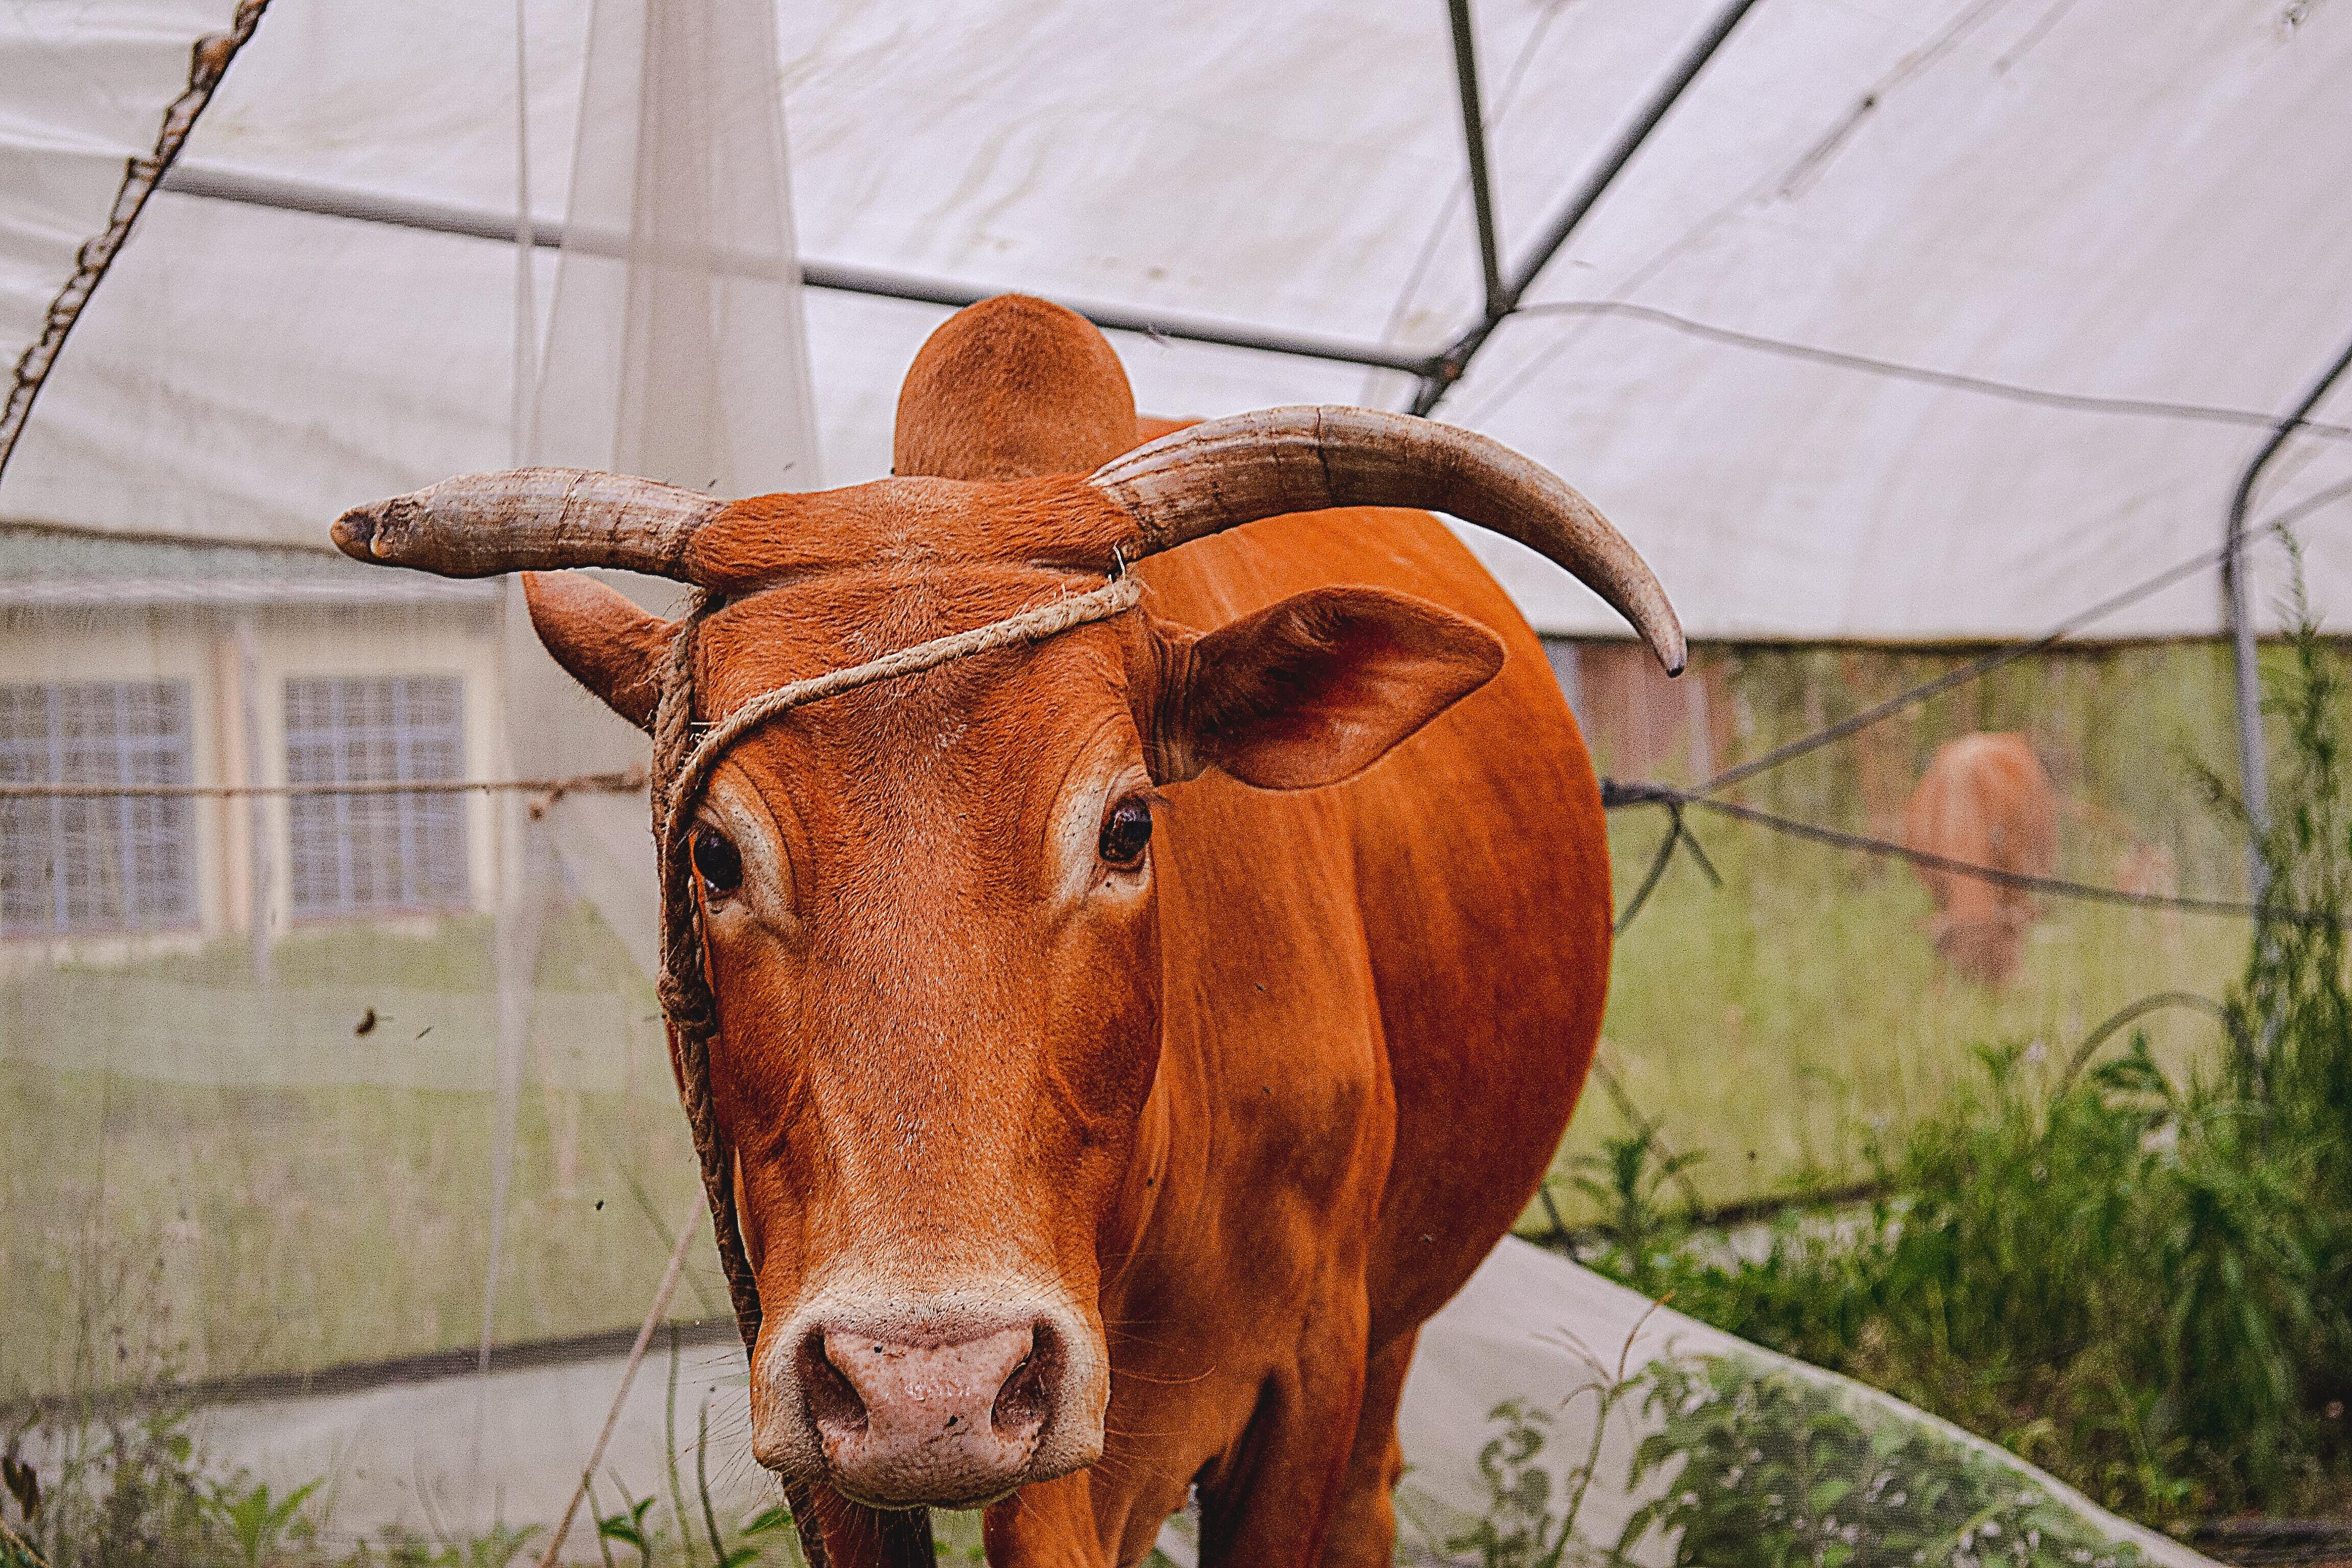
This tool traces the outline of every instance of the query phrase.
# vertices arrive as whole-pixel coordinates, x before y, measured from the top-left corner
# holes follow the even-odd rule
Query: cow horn
[[[403,496],[352,509],[334,522],[331,536],[343,553],[362,561],[411,567],[453,577],[480,577],[515,571],[608,566],[689,582],[685,556],[698,531],[728,504],[709,495],[647,479],[565,468],[529,468],[502,472],[459,476]]]
[[[1537,550],[1593,589],[1632,624],[1671,675],[1685,665],[1685,634],[1664,592],[1638,553],[1586,499],[1545,468],[1482,435],[1413,416],[1349,406],[1304,405],[1213,419],[1147,444],[1096,469],[1087,481],[1138,524],[1141,553],[1151,554],[1267,516],[1344,506],[1412,507],[1446,512]]]

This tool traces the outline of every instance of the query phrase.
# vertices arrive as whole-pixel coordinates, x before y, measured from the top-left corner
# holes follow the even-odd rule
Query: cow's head
[[[971,1505],[1088,1463],[1099,1453],[1110,1378],[1097,1285],[1134,1230],[1142,1193],[1128,1177],[1159,1063],[1161,975],[1152,833],[1160,793],[1212,768],[1267,790],[1309,789],[1353,775],[1496,673],[1503,652],[1492,633],[1425,602],[1372,589],[1325,588],[1198,636],[1141,611],[798,707],[745,735],[710,774],[690,848],[719,1027],[709,1069],[718,1118],[739,1159],[738,1205],[764,1310],[751,1385],[755,1453],[768,1467],[877,1506]],[[926,344],[901,395],[894,479],[841,490],[725,503],[647,482],[552,469],[462,479],[345,515],[336,537],[351,554],[464,574],[572,565],[626,566],[701,584],[722,602],[698,632],[694,681],[699,718],[719,718],[775,686],[998,619],[1099,581],[1107,568],[1255,518],[1339,504],[1433,505],[1511,532],[1593,583],[1679,668],[1681,633],[1648,570],[1598,515],[1549,473],[1462,431],[1359,410],[1297,410],[1212,422],[1131,453],[1137,418],[1122,370],[1099,333],[1058,307],[1012,298],[963,311]],[[530,577],[531,617],[553,657],[624,717],[648,724],[672,628],[589,578]]]

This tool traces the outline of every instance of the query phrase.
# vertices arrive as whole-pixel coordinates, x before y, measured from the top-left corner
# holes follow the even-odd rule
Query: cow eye
[[[744,870],[740,851],[725,835],[709,828],[699,828],[693,834],[690,846],[691,860],[707,889],[715,896],[730,896],[740,887]]]
[[[1106,817],[1098,841],[1098,854],[1103,861],[1118,868],[1133,869],[1140,864],[1151,837],[1152,818],[1148,801],[1131,795],[1118,802]]]

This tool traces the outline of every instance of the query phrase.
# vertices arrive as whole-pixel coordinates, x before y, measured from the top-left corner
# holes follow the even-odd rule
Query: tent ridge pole
[[[1733,30],[1759,0],[1730,0],[1652,96],[1640,115],[1622,132],[1548,227],[1541,239],[1502,285],[1499,298],[1490,289],[1486,313],[1431,364],[1415,394],[1411,413],[1427,416],[1466,372],[1470,363],[1504,319],[1517,310],[1528,290],[1727,41]],[[1464,48],[1464,35],[1457,24],[1456,55]],[[1455,0],[1457,12],[1466,12],[1466,0]]]
[[[2291,413],[2279,421],[2240,476],[2228,512],[2222,563],[2223,610],[2231,640],[2242,795],[2249,820],[2248,868],[2250,899],[2260,905],[2267,895],[2269,877],[2262,848],[2269,823],[2266,755],[2262,734],[2256,629],[2249,602],[2247,521],[2255,489],[2269,464],[2352,366],[2352,342],[2348,342],[2331,366],[2315,382]]]
[[[229,170],[177,164],[164,176],[160,187],[172,194],[509,244],[527,238],[537,248],[572,248],[596,256],[625,255],[624,236],[300,181],[250,175]],[[1380,345],[1202,321],[1129,308],[1076,303],[1071,308],[1105,329],[1332,363],[1355,364],[1426,378],[1434,372],[1435,357]],[[814,289],[961,308],[1003,291],[844,264],[801,260],[803,284]],[[772,277],[782,263],[774,258],[728,252],[714,258],[722,269],[754,277]]]

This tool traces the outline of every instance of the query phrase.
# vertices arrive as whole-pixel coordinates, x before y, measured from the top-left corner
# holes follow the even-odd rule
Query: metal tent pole
[[[1502,284],[1498,296],[1490,289],[1486,313],[1426,370],[1410,412],[1427,416],[1461,378],[1473,358],[1504,319],[1516,310],[1529,288],[1710,61],[1758,0],[1730,0],[1680,60],[1675,69],[1547,228],[1542,239]],[[1460,11],[1455,33],[1457,54],[1463,51],[1468,17],[1465,5]],[[1465,72],[1464,79],[1466,121],[1475,84]],[[1476,142],[1479,162],[1483,163],[1484,134]],[[1474,177],[1482,171],[1474,163]]]
[[[1445,395],[1499,323],[1516,310],[1527,291],[1759,0],[1728,0],[1515,269],[1503,272],[1467,0],[1448,0],[1486,293],[1482,316],[1446,350],[1434,354],[1107,305],[1072,302],[1074,309],[1104,329],[1402,373],[1418,381],[1412,412],[1425,415]],[[620,254],[621,237],[376,194],[190,164],[176,164],[164,174],[160,187],[178,195],[229,202],[470,237],[583,250],[592,254]],[[877,269],[814,261],[800,263],[808,288],[960,308],[998,290]],[[721,256],[719,268],[757,276],[772,272],[779,264],[769,258]]]
[[[165,174],[161,188],[173,195],[503,243],[566,249],[620,258],[627,255],[625,237],[492,213],[308,182],[256,175],[205,165],[181,163]],[[1117,306],[1080,303],[1072,308],[1104,329],[1427,376],[1432,372],[1433,357],[1372,344],[1257,328]],[[962,309],[1002,289],[821,261],[794,261],[807,288]],[[712,262],[719,270],[752,277],[773,277],[783,263],[772,258],[728,253],[688,259]]]
[[[2262,733],[2256,629],[2248,603],[2246,525],[2253,494],[2266,468],[2352,365],[2352,342],[2347,344],[2329,369],[2315,383],[2291,413],[2278,424],[2240,476],[2229,510],[2222,563],[2225,616],[2232,642],[2236,711],[2242,796],[2250,821],[2248,853],[2250,899],[2258,905],[2266,897],[2268,875],[2261,843],[2268,828],[2267,762]]]
[[[1484,310],[1489,317],[1507,308],[1483,116],[1470,0],[1450,0],[1450,17],[1474,216],[1481,258]]]

